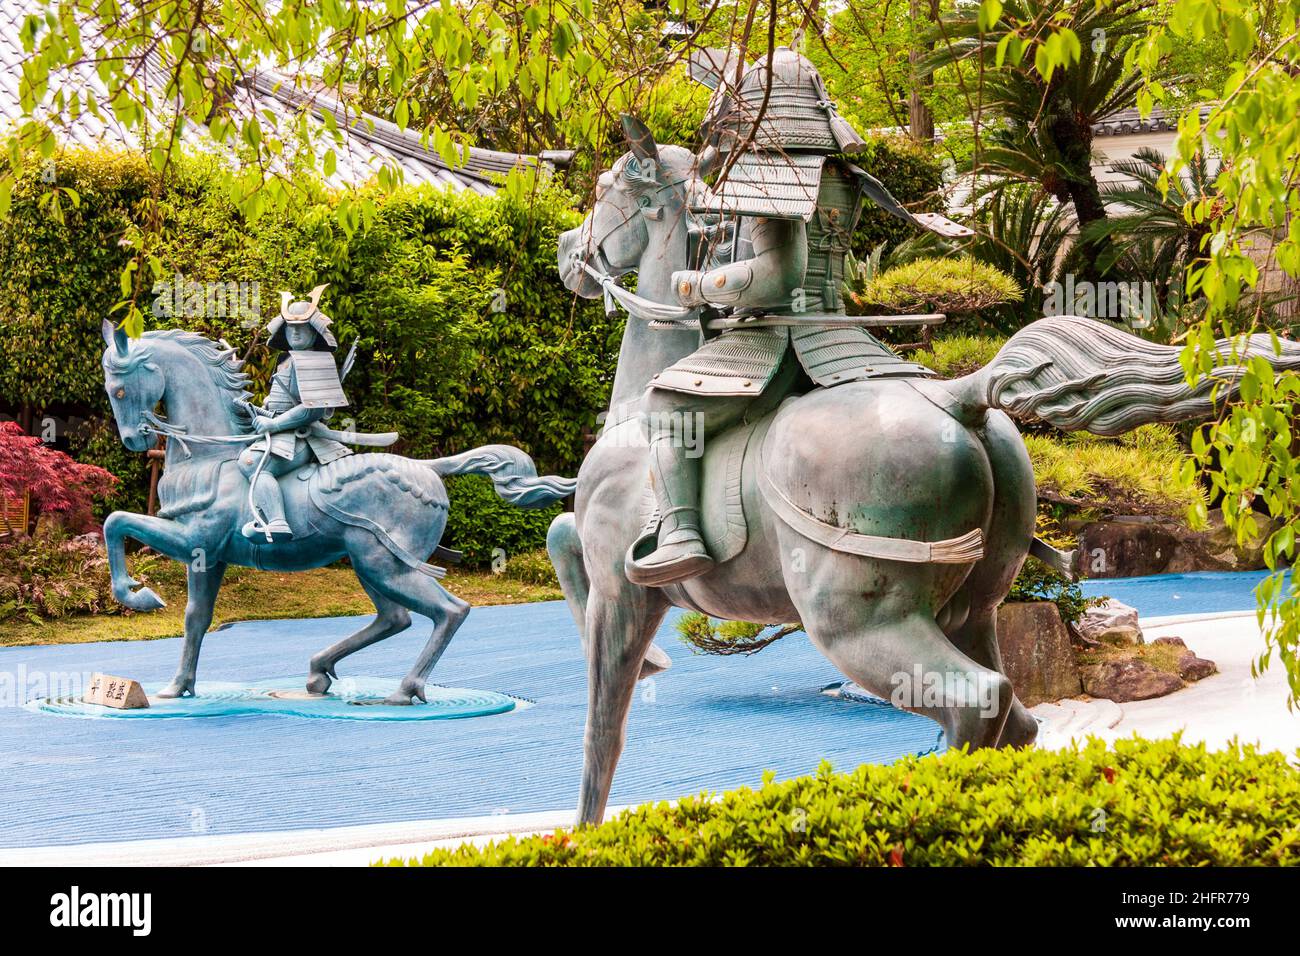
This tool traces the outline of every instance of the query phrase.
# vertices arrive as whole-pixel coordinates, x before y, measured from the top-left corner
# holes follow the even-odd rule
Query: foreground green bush
[[[840,775],[824,765],[815,776],[776,783],[767,775],[761,790],[739,789],[714,800],[706,795],[640,807],[600,826],[431,853],[410,865],[565,866],[864,866],[1003,865],[1103,866],[1300,865],[1300,772],[1281,755],[1239,746],[1215,753],[1174,740],[1119,740],[1111,750],[1095,739],[1076,751],[1005,751],[949,752],[938,757],[906,758],[890,766],[867,765]]]

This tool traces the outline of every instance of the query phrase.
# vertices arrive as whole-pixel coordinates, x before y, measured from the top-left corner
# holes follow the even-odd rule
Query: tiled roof
[[[1114,136],[1177,130],[1179,113],[1170,113],[1159,107],[1154,107],[1148,117],[1142,118],[1137,108],[1131,108],[1118,111],[1100,123],[1094,124],[1092,128],[1094,136]],[[1199,109],[1202,122],[1208,116],[1213,107],[1206,104]]]
[[[1102,122],[1093,124],[1092,129],[1094,137],[1116,136],[1176,130],[1178,115],[1156,107],[1145,120],[1136,108],[1120,110]],[[875,135],[898,136],[907,134],[909,127],[903,126],[873,128],[868,131]],[[1212,110],[1212,105],[1202,105],[1199,110],[1203,122]],[[935,142],[943,142],[946,136],[942,129],[936,128]],[[970,126],[970,120],[961,120],[961,126]]]
[[[293,123],[300,110],[307,108],[318,118],[325,109],[335,114],[344,139],[340,147],[329,135],[319,137],[318,149],[334,148],[337,158],[336,171],[326,182],[333,187],[366,182],[384,165],[400,168],[407,183],[428,183],[485,194],[494,193],[496,176],[515,167],[537,163],[539,157],[472,148],[464,163],[451,167],[435,152],[422,146],[418,132],[399,129],[395,124],[373,116],[343,110],[333,98],[319,92],[307,93],[294,89],[292,80],[271,71],[259,71],[232,91],[231,100],[235,119],[257,113],[263,123],[279,124],[286,146],[293,141]],[[28,57],[20,38],[21,27],[32,9],[24,0],[0,0],[0,130],[22,120],[19,96],[21,65]],[[103,107],[99,119],[86,112],[56,131],[62,142],[76,146],[136,149],[140,145],[134,130],[127,129]],[[100,104],[106,103],[107,91],[91,63],[77,65],[51,77],[50,90],[62,89],[66,95],[92,93]],[[187,148],[214,153],[222,149],[191,126],[181,136]],[[155,58],[144,65],[144,81],[165,85],[167,75],[160,61]],[[546,164],[564,165],[570,154],[546,154]],[[152,115],[150,125],[170,123],[169,115]],[[83,37],[89,37],[94,26],[82,25]]]

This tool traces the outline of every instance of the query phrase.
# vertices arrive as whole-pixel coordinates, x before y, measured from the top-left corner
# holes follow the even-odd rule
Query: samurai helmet
[[[748,66],[736,86],[718,84],[705,123],[706,137],[724,153],[739,148],[789,153],[833,154],[858,152],[866,148],[866,143],[847,121],[839,116],[813,63],[798,52],[788,47],[779,47],[772,51],[770,61],[765,57]]]
[[[272,320],[265,329],[270,333],[269,347],[288,352],[289,347],[285,332],[285,323],[310,324],[317,334],[312,350],[334,352],[337,348],[337,341],[329,329],[332,320],[321,311],[318,302],[328,284],[321,284],[314,288],[305,300],[293,301],[293,294],[288,291],[281,291],[281,303],[279,315]]]

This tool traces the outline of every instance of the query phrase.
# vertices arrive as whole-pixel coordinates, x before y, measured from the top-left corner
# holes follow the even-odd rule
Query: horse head
[[[102,324],[102,333],[107,346],[102,358],[105,386],[123,444],[132,452],[143,452],[151,448],[155,439],[145,426],[147,415],[161,402],[166,386],[165,376],[152,358],[152,351],[142,342],[132,343],[124,331],[106,319]]]
[[[132,340],[109,321],[102,322],[102,333],[107,346],[102,359],[105,386],[124,446],[134,452],[148,451],[158,433],[226,436],[248,432],[248,378],[234,349],[222,341],[216,343],[196,332],[174,329],[147,332],[140,339]],[[162,423],[154,411],[160,403],[165,406],[167,421]]]
[[[601,285],[579,266],[581,262],[602,273],[617,277],[637,270],[649,248],[652,226],[665,224],[685,230],[691,196],[704,188],[703,179],[717,154],[711,150],[700,156],[683,147],[657,144],[644,124],[626,114],[621,121],[630,149],[597,179],[594,206],[580,225],[560,235],[558,267],[566,288],[588,299],[601,295]]]

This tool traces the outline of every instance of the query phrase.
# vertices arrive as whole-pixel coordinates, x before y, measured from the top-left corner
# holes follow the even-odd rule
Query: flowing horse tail
[[[550,475],[539,476],[534,462],[528,454],[512,446],[500,444],[478,447],[457,455],[421,461],[443,477],[455,475],[475,474],[489,477],[498,496],[510,504],[525,508],[538,508],[574,494],[577,484],[577,479]]]
[[[1169,423],[1212,416],[1217,405],[1235,396],[1249,358],[1264,357],[1274,369],[1300,370],[1300,343],[1279,339],[1280,351],[1275,350],[1272,336],[1255,333],[1234,356],[1231,339],[1216,342],[1216,351],[1225,361],[1212,376],[1191,387],[1180,362],[1181,348],[1148,342],[1105,322],[1077,316],[1057,316],[1035,321],[1011,337],[988,366],[970,375],[942,384],[972,417],[981,417],[986,409],[998,408],[1019,419],[1040,419],[1060,429],[1114,436],[1148,423]]]

